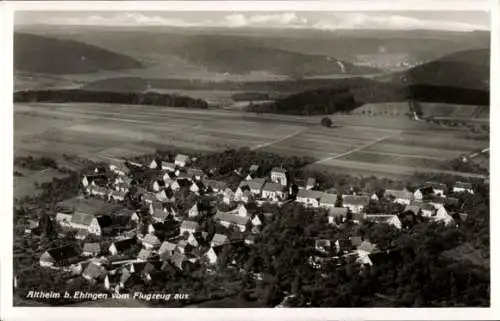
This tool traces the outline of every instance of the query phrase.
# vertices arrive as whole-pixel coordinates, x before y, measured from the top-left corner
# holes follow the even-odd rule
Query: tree
[[[332,126],[333,122],[331,119],[332,118],[327,117],[323,117],[321,120],[321,125],[328,128]]]

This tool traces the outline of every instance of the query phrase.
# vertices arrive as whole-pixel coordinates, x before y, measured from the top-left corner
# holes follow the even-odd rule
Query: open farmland
[[[466,138],[466,132],[459,129],[447,129],[431,124],[403,119],[349,115],[333,115],[334,126],[328,129],[318,125],[322,116],[260,115],[233,110],[210,109],[206,110],[141,106],[94,104],[16,104],[15,109],[15,155],[48,155],[55,158],[63,154],[72,154],[96,160],[133,156],[171,147],[200,151],[218,151],[230,148],[248,147],[286,155],[309,156],[319,160],[311,167],[360,174],[373,174],[389,176],[408,176],[417,171],[447,171],[444,162],[476,149],[489,146],[487,141],[474,141]]]
[[[16,198],[20,198],[26,196],[31,196],[37,194],[39,191],[35,187],[35,183],[41,184],[46,182],[50,182],[55,177],[60,179],[68,175],[64,174],[55,169],[50,168],[37,171],[29,170],[25,168],[21,168],[16,166],[14,170],[23,175],[21,176],[14,176],[14,194]]]

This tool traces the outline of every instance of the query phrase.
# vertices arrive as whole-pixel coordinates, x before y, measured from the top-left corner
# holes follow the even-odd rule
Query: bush
[[[330,117],[325,117],[321,119],[321,125],[325,127],[331,127],[333,123],[333,122]]]

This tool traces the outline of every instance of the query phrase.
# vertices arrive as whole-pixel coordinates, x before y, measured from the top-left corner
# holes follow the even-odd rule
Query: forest
[[[92,91],[75,89],[61,90],[44,90],[18,91],[14,93],[14,102],[50,102],[55,103],[76,102],[99,103],[112,103],[123,104],[160,106],[173,107],[198,108],[205,109],[209,107],[206,101],[185,96],[181,96],[165,94],[161,94],[153,92],[144,93],[138,92],[130,92],[126,93],[122,92],[102,91]]]

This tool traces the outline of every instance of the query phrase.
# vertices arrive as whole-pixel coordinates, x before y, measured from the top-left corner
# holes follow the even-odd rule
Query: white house
[[[273,201],[277,201],[281,199],[284,199],[286,194],[283,190],[283,185],[276,183],[267,182],[264,186],[262,190],[262,198],[271,200]]]
[[[337,199],[339,197],[335,194],[326,193],[322,193],[320,196],[319,201],[319,207],[332,208],[336,206]]]
[[[211,247],[214,247],[223,245],[228,243],[228,237],[225,235],[216,233],[212,238],[211,242],[210,243]]]
[[[181,235],[185,233],[183,232],[195,233],[198,228],[198,223],[193,221],[188,221],[186,220],[182,222],[180,229],[180,233]]]
[[[159,247],[161,244],[160,240],[155,235],[151,234],[147,234],[142,240],[142,246],[146,249],[153,249]]]
[[[243,193],[243,187],[247,185],[251,193],[255,196],[260,196],[265,183],[266,183],[264,178],[255,178],[255,179],[248,181],[242,181],[239,185],[238,189],[236,193],[236,197],[240,197],[238,196]]]
[[[215,264],[217,261],[218,256],[213,247],[209,247],[211,248],[206,252],[205,256],[206,256],[210,264]]]
[[[432,188],[434,195],[442,197],[446,197],[446,194],[448,189],[447,185],[442,183],[436,182],[427,182],[423,185],[426,187],[428,187]]]
[[[237,215],[244,217],[247,217],[248,215],[248,211],[244,204],[239,204],[236,210]]]
[[[100,236],[102,232],[101,227],[98,220],[94,215],[77,212],[73,214],[70,223],[71,228],[76,229],[82,229],[87,230],[91,234]]]
[[[178,182],[176,181],[178,180],[174,181],[174,182],[170,184],[170,188],[174,191],[178,191],[180,188],[180,186]]]
[[[190,162],[190,160],[189,156],[181,154],[178,154],[175,158],[174,163],[176,166],[183,167],[187,166]]]
[[[349,208],[352,213],[361,213],[364,209],[369,203],[371,199],[367,196],[345,195],[342,196],[343,207],[345,207]]]
[[[459,181],[455,183],[453,187],[453,192],[456,193],[461,193],[465,192],[467,193],[474,194],[474,191],[472,183],[462,182]]]
[[[308,178],[306,182],[305,187],[306,190],[310,190],[314,188],[316,185],[316,179],[311,177],[309,178]]]
[[[171,172],[175,171],[175,164],[171,162],[162,161],[161,164],[161,166],[162,170],[171,171]]]
[[[158,168],[158,162],[156,160],[152,160],[150,164],[149,163],[149,167],[150,169],[154,169]]]
[[[199,203],[195,203],[189,210],[188,212],[188,216],[191,217],[197,217],[199,214]]]
[[[226,227],[235,226],[242,232],[246,231],[246,226],[250,220],[250,218],[248,217],[244,217],[235,214],[218,211],[214,217],[214,219],[222,225]]]
[[[422,216],[426,217],[430,217],[433,216],[436,211],[435,207],[432,205],[427,203],[423,203],[425,204],[422,204],[421,209]]]
[[[262,222],[258,215],[256,215],[252,218],[251,222],[253,226],[261,226],[262,224]]]
[[[300,189],[297,194],[296,199],[297,202],[302,204],[306,206],[314,207],[315,208],[319,207],[320,201],[320,199],[323,194],[322,192],[313,190],[308,190]]]
[[[344,207],[333,207],[329,209],[328,216],[328,220],[329,224],[335,224],[335,220],[339,218],[342,222],[345,221],[348,213],[348,209]]]
[[[447,225],[451,224],[455,222],[452,216],[448,214],[448,213],[444,207],[442,207],[437,210],[436,215],[431,218],[434,220],[440,222],[444,222],[445,225]]]
[[[384,197],[387,198],[392,198],[394,199],[394,203],[398,203],[404,205],[408,205],[412,202],[414,195],[410,192],[406,190],[394,190],[388,189],[384,191]]]
[[[225,188],[223,194],[223,203],[228,204],[229,204],[234,201],[235,195],[235,194],[231,189],[227,188]]]

